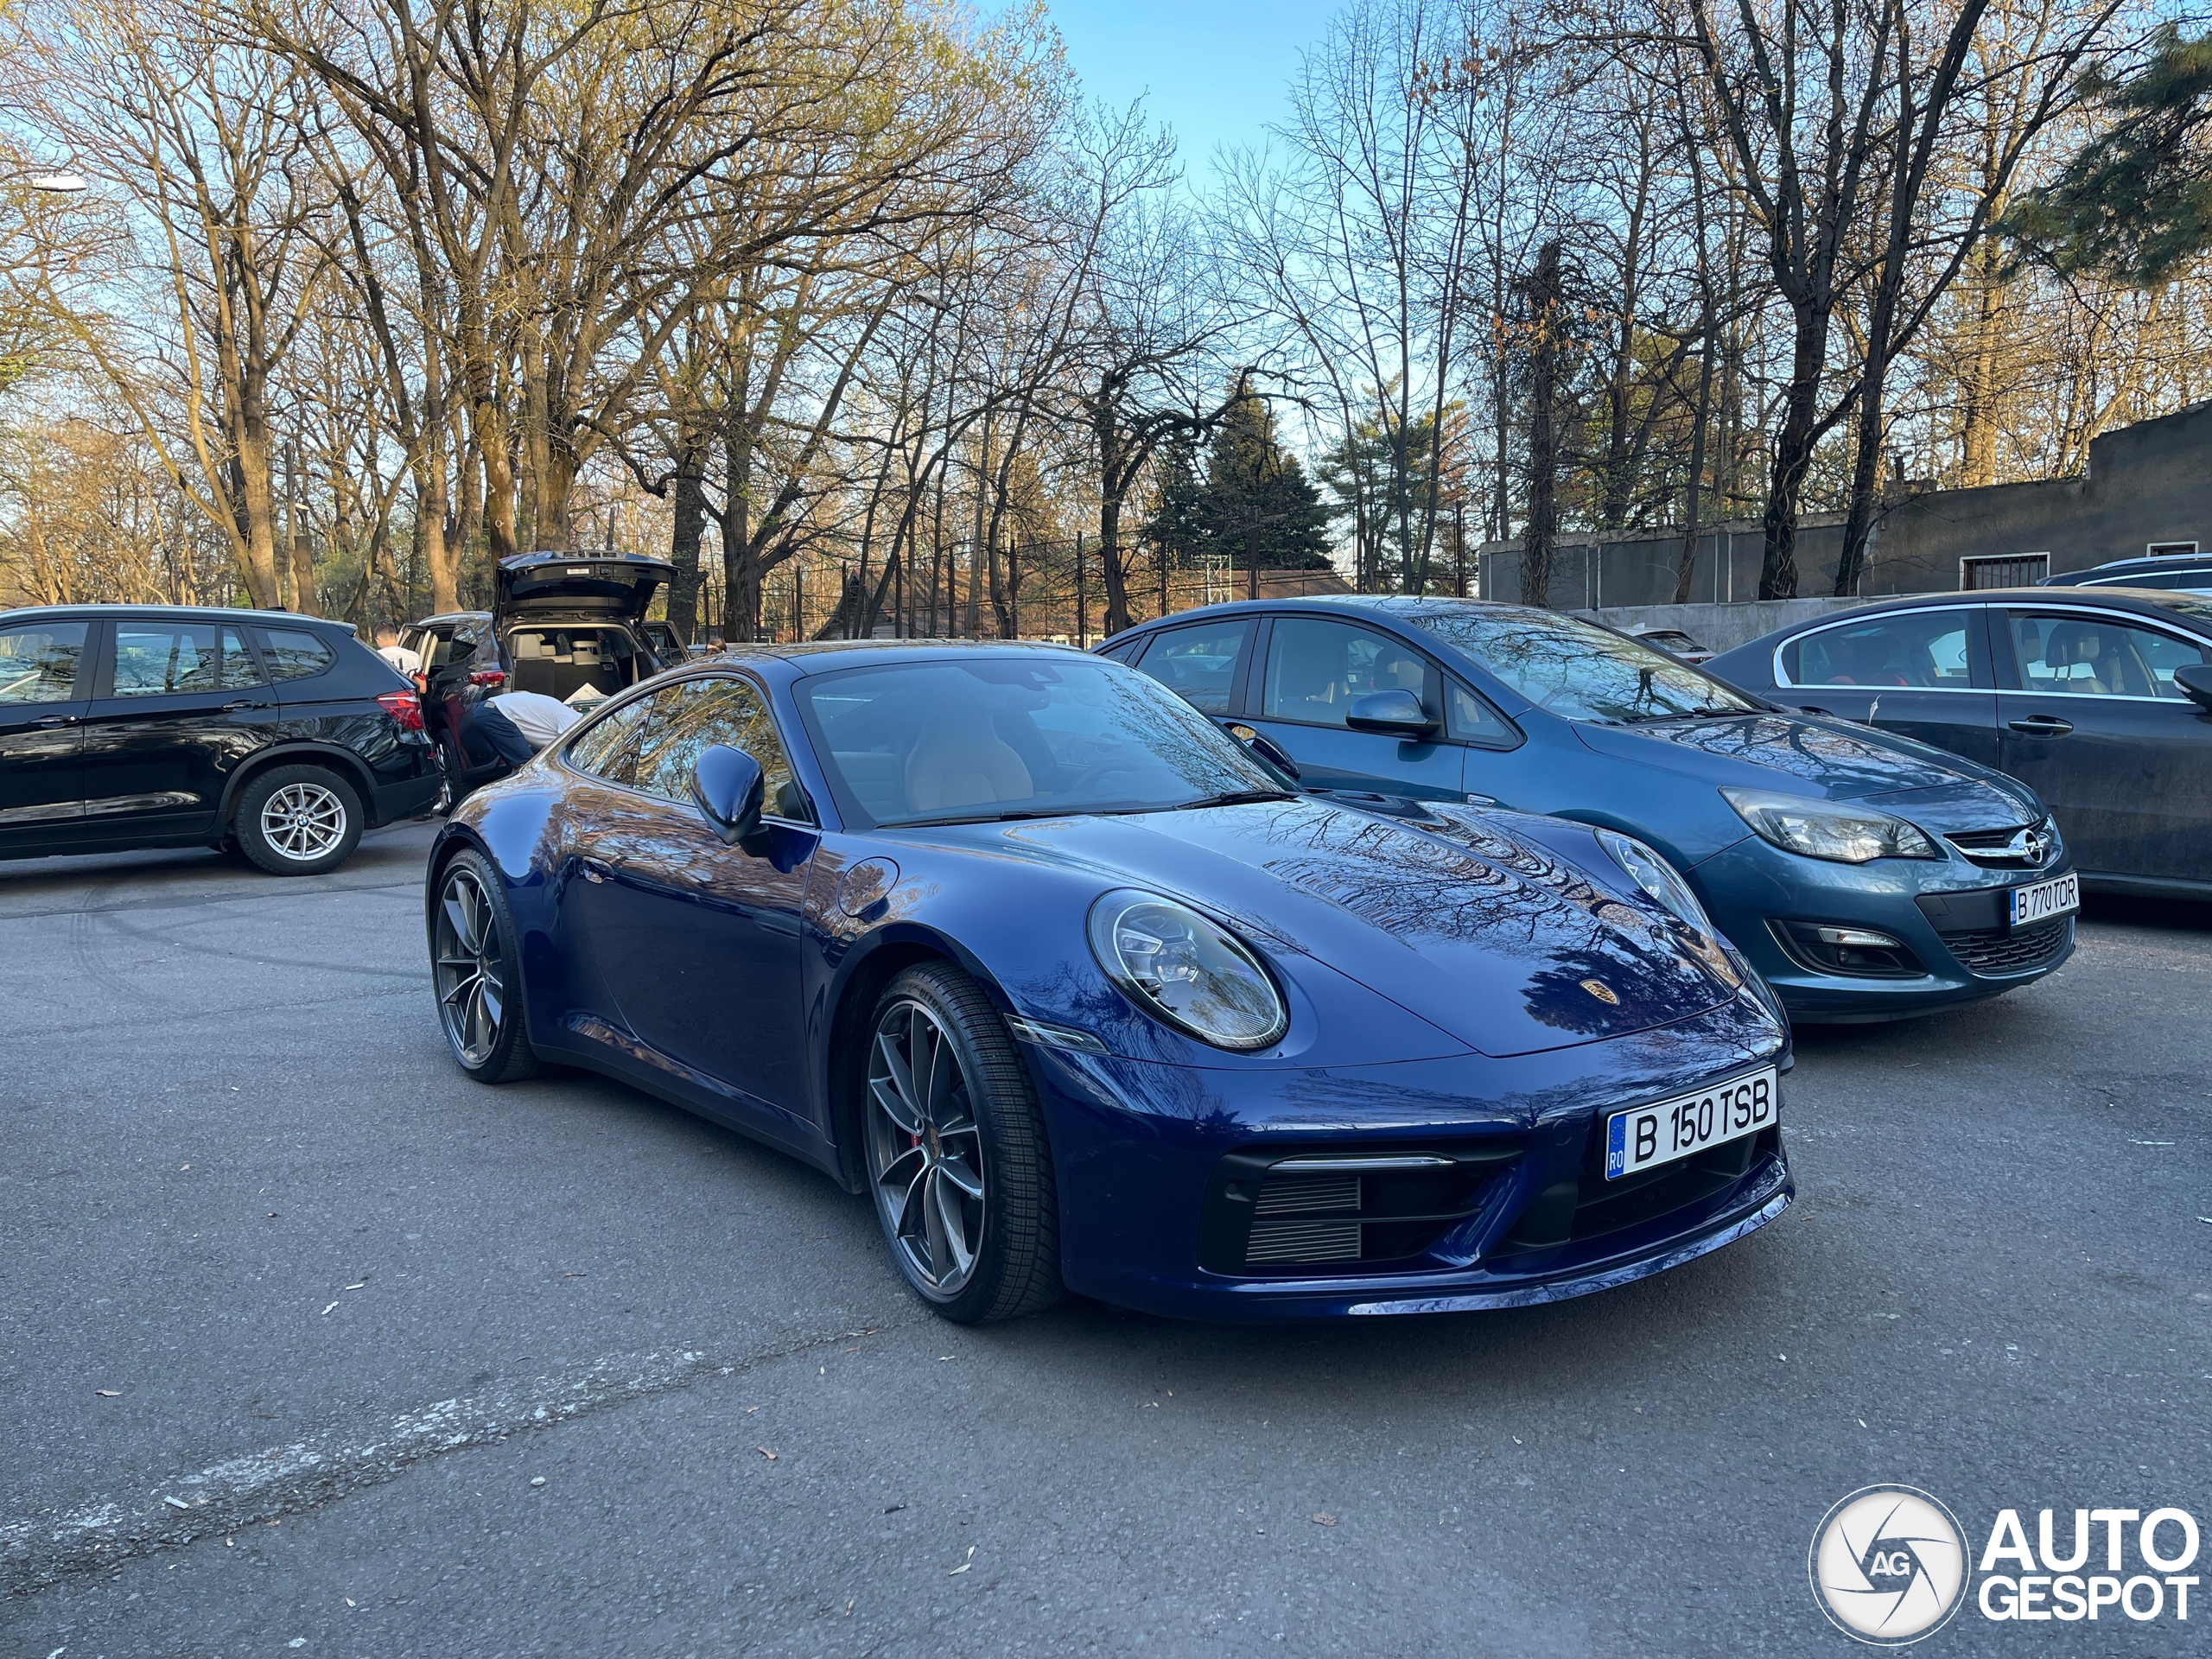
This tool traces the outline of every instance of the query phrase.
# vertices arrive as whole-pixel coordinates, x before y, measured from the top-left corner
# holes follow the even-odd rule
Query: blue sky
[[[1285,113],[1285,88],[1296,70],[1300,52],[1319,41],[1337,0],[1049,0],[1051,16],[1066,43],[1068,60],[1090,97],[1119,105],[1148,92],[1147,109],[1175,130],[1187,175],[1202,179],[1218,144],[1259,144],[1265,126]]]

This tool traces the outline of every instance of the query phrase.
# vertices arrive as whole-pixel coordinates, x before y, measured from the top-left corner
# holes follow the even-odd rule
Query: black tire
[[[366,817],[356,787],[337,772],[321,766],[304,764],[274,766],[249,780],[238,797],[232,816],[232,832],[241,853],[264,872],[282,876],[316,875],[341,865],[359,846]]]
[[[439,737],[436,747],[443,781],[439,803],[434,810],[439,816],[448,816],[466,798],[470,790],[465,780],[465,766],[457,745],[449,734]]]
[[[429,920],[429,943],[441,1026],[457,1063],[468,1076],[489,1085],[517,1081],[537,1074],[543,1068],[529,1039],[517,931],[497,874],[480,853],[463,849],[440,868]]]
[[[1065,1297],[1059,1258],[1059,1217],[1051,1154],[1032,1082],[999,1014],[973,980],[950,964],[932,962],[904,970],[886,988],[867,1027],[869,1057],[863,1067],[862,1154],[874,1205],[901,1275],[933,1311],[953,1322],[981,1325],[1037,1313]],[[960,1076],[946,1088],[964,1099],[974,1129],[948,1128],[940,1142],[932,1125],[926,1142],[941,1166],[965,1166],[965,1159],[941,1152],[958,1140],[981,1154],[982,1196],[969,1202],[981,1219],[970,1268],[955,1288],[936,1284],[917,1257],[933,1248],[900,1227],[893,1211],[905,1188],[904,1209],[930,1200],[920,1175],[910,1187],[896,1171],[908,1158],[926,1162],[923,1137],[904,1132],[877,1102],[878,1040],[887,1026],[918,1007],[948,1040]]]

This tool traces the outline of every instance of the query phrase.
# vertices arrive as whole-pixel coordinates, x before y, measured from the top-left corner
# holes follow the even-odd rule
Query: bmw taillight
[[[467,677],[467,682],[471,686],[484,687],[495,687],[504,684],[507,677],[504,671],[493,669],[472,671]]]
[[[420,733],[425,730],[422,703],[416,691],[394,690],[377,695],[376,700],[380,707],[392,717],[403,729]]]

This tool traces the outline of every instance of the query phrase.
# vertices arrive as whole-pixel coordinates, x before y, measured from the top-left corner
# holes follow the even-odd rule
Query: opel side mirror
[[[725,745],[715,745],[703,751],[695,761],[690,787],[695,799],[724,843],[745,846],[749,852],[760,835],[765,779],[759,763],[744,751]]]
[[[1396,736],[1411,741],[1420,741],[1436,730],[1440,722],[1427,715],[1415,694],[1406,689],[1392,689],[1369,693],[1352,702],[1346,713],[1346,725],[1350,729]]]

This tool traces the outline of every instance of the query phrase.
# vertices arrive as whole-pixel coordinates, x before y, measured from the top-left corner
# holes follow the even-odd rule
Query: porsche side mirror
[[[1346,726],[1351,729],[1416,740],[1436,731],[1440,722],[1427,715],[1415,694],[1406,689],[1391,689],[1367,694],[1352,702],[1346,713]]]
[[[719,836],[727,844],[746,844],[760,836],[765,780],[759,762],[741,749],[718,744],[703,751],[695,761],[691,783],[692,795]]]
[[[2175,682],[2189,698],[2208,712],[2212,712],[2212,664],[2185,664],[2176,671]]]
[[[1282,774],[1293,784],[1297,784],[1301,779],[1300,769],[1288,753],[1268,736],[1241,722],[1224,722],[1225,729],[1257,759]]]

